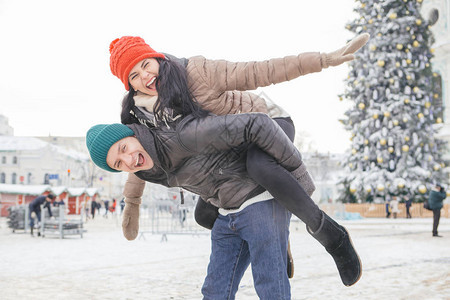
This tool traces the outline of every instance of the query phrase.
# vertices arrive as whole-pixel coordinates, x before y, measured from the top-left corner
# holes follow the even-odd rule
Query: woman
[[[223,61],[213,61],[200,57],[179,60],[171,56],[156,52],[139,37],[123,37],[112,42],[110,46],[111,57],[110,64],[112,73],[120,79],[129,92],[124,98],[121,118],[123,124],[140,123],[149,127],[163,125],[168,126],[172,122],[189,114],[199,117],[204,116],[207,110],[219,115],[246,112],[263,112],[274,118],[279,118],[290,126],[285,126],[289,138],[294,139],[294,126],[289,116],[284,110],[272,103],[245,91],[293,79],[302,75],[318,71],[329,66],[335,66],[354,58],[353,53],[367,42],[369,36],[365,34],[358,37],[341,49],[329,54],[307,53],[264,62],[234,63]],[[315,188],[304,164],[293,170],[287,170],[274,161],[271,157],[253,145],[247,155],[247,168],[250,176],[274,196],[274,198],[303,221],[314,231],[320,227],[322,213],[310,197]],[[142,181],[130,174],[124,190],[127,204],[124,214],[123,226],[125,238],[134,239],[138,232],[138,219],[140,199],[144,186]],[[201,200],[196,209],[196,220],[205,227],[212,228],[217,213]]]
[[[178,59],[155,51],[139,37],[124,37],[114,40],[110,46],[110,65],[112,73],[122,81],[128,93],[124,98],[121,118],[123,124],[140,123],[149,126],[157,126],[158,122],[167,123],[186,115],[203,116],[207,110],[219,115],[247,112],[263,112],[272,117],[280,117],[290,124],[287,134],[293,139],[295,130],[289,115],[282,109],[271,102],[245,91],[293,79],[302,75],[318,71],[329,66],[335,66],[354,58],[353,53],[367,42],[369,35],[363,33],[344,47],[330,54],[308,53],[263,62],[233,63],[222,61],[211,61],[199,56],[188,59]],[[314,185],[304,164],[290,174],[270,157],[256,147],[248,150],[247,165],[250,176],[268,191],[290,211],[313,228],[318,228],[320,222],[318,210],[309,197],[314,190]],[[129,239],[134,239],[138,232],[138,207],[144,186],[143,182],[131,174],[123,191],[132,216],[124,218],[124,235]],[[200,219],[201,214],[196,208],[196,217],[201,225],[211,228],[214,222],[214,212],[211,220]],[[204,205],[204,201],[199,201],[199,205]],[[312,209],[317,214],[311,214]]]

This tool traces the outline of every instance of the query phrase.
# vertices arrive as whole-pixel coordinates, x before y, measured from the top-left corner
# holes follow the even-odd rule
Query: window
[[[2,172],[0,175],[0,183],[6,183],[6,174]]]
[[[2,158],[2,164],[6,164],[6,158],[4,155]]]
[[[17,174],[16,173],[12,173],[12,184],[16,184],[17,182]]]
[[[32,173],[28,173],[27,176],[27,184],[31,184],[32,182]]]
[[[49,175],[47,172],[44,176],[44,183],[42,184],[49,184]]]
[[[17,158],[15,155],[13,158],[13,164],[17,164]]]

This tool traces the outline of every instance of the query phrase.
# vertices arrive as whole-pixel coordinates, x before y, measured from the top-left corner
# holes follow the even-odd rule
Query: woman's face
[[[153,168],[154,162],[149,155],[142,146],[135,136],[123,138],[112,145],[107,154],[106,161],[109,167],[116,170],[128,172],[133,173],[143,170],[147,170]]]
[[[134,90],[139,91],[145,94],[153,96],[157,96],[156,85],[156,80],[158,76],[159,72],[159,64],[157,60],[153,58],[146,58],[137,63],[131,70],[128,78],[130,83]]]

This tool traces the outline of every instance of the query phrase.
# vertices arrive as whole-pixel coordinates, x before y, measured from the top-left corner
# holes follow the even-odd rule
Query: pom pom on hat
[[[109,150],[113,144],[122,139],[129,136],[133,136],[134,132],[128,127],[125,125],[116,123],[114,124],[101,124],[91,127],[88,131],[86,135],[86,144],[90,154],[92,161],[99,167],[107,171],[112,172],[120,172],[120,171],[110,168],[106,162],[106,158]]]
[[[112,74],[118,77],[122,81],[125,86],[126,90],[129,90],[128,76],[132,68],[140,61],[146,58],[161,58],[165,59],[165,55],[154,50],[140,37],[125,36],[114,40],[110,43],[109,52],[110,50],[110,66]]]

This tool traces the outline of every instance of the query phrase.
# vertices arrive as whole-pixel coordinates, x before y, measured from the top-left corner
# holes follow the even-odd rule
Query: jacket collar
[[[139,124],[128,124],[130,125],[126,125],[131,129],[132,129],[135,134],[136,137],[147,152],[150,156],[153,161],[155,166],[161,168],[161,163],[159,158],[157,152],[155,145],[155,139],[154,134],[151,129],[150,129],[143,125]]]

